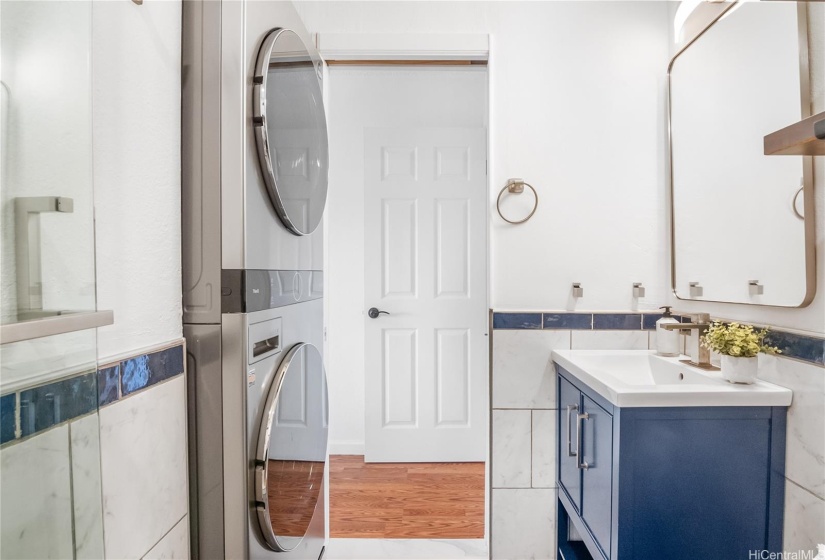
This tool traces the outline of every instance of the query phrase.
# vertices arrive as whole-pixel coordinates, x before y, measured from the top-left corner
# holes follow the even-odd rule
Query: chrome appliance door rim
[[[277,368],[268,392],[263,412],[262,424],[259,428],[258,442],[255,460],[255,467],[254,478],[256,510],[261,533],[269,546],[277,552],[287,552],[293,550],[302,542],[305,535],[295,542],[293,547],[287,548],[280,542],[272,527],[268,495],[268,462],[273,423],[276,410],[285,376],[295,356],[306,347],[314,349],[320,355],[320,351],[311,343],[300,342],[291,347],[285,355]],[[321,361],[322,378],[327,377]],[[321,502],[320,498],[314,506],[315,511]],[[326,392],[326,383],[323,388]]]
[[[273,28],[264,38],[257,56],[253,79],[253,98],[252,102],[253,120],[258,158],[268,195],[278,216],[286,228],[297,237],[312,234],[320,224],[321,220],[307,231],[302,231],[290,218],[282,200],[275,177],[274,167],[269,147],[269,137],[267,124],[266,105],[267,70],[274,46],[279,38],[286,33],[292,33],[300,40],[299,35],[290,29],[284,28]],[[316,68],[320,68],[321,60],[304,46],[305,50]],[[321,171],[323,181],[328,184],[329,162]],[[320,111],[325,123],[325,113],[321,97]],[[326,192],[324,198],[324,206],[326,202]],[[320,82],[318,89],[322,91]]]

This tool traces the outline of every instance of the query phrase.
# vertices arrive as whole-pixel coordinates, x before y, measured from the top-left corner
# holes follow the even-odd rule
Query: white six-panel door
[[[488,364],[486,274],[486,130],[482,128],[378,128],[365,130],[365,306],[388,312],[374,319],[365,314],[366,390],[366,462],[420,461],[424,462],[485,461],[486,449],[486,397]]]

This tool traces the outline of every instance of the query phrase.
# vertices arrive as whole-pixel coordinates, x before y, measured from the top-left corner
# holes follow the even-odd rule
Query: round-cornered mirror
[[[328,436],[326,383],[321,354],[312,344],[299,343],[290,349],[276,371],[266,400],[256,456],[255,478],[257,515],[261,532],[267,544],[274,550],[282,552],[292,550],[299,545],[308,530],[321,494],[324,475]]]
[[[321,60],[309,52],[297,33],[287,29],[277,28],[269,32],[264,39],[258,54],[253,81],[253,121],[260,166],[269,197],[282,223],[295,235],[311,234],[321,221],[326,201],[328,182],[328,141],[320,78]]]

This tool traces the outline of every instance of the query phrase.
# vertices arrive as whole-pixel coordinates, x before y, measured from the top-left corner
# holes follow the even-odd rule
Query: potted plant
[[[721,354],[721,371],[723,378],[732,383],[752,384],[757,379],[758,353],[776,354],[781,352],[778,348],[765,345],[764,339],[769,329],[756,330],[752,325],[744,325],[734,322],[727,324],[722,322],[714,321],[702,339],[702,344],[710,350]]]

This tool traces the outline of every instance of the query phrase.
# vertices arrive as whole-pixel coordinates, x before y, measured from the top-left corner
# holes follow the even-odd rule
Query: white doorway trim
[[[489,36],[484,34],[347,34],[325,33],[315,35],[316,45],[325,61],[402,61],[406,60],[425,61],[469,61],[486,62],[489,57]]]

